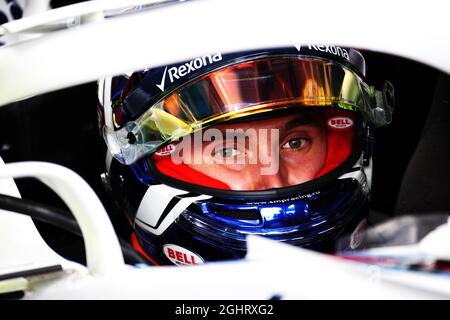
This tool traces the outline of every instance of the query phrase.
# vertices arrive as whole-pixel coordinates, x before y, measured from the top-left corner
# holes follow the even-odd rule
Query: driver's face
[[[202,148],[192,148],[191,159],[201,157],[203,162],[188,161],[187,165],[193,169],[223,182],[229,186],[231,190],[261,190],[284,187],[299,184],[313,179],[324,165],[327,153],[327,135],[326,130],[321,112],[315,112],[283,116],[272,119],[220,125],[215,128],[225,133],[229,129],[246,131],[250,129],[258,132],[265,132],[269,134],[258,135],[253,143],[256,148],[250,148],[251,142],[247,138],[245,143],[227,142],[208,141],[202,143]],[[268,157],[271,165],[277,161],[276,170],[267,174],[261,174],[268,165]],[[239,156],[244,158],[245,162],[231,161]],[[275,136],[270,133],[274,131],[278,132]],[[204,150],[214,150],[214,152],[204,152]],[[218,158],[227,161],[214,161]],[[265,159],[261,158],[261,154],[265,154]]]

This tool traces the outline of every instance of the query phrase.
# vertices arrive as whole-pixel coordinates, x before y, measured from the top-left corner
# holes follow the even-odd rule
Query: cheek
[[[320,161],[317,156],[311,157],[306,156],[294,163],[290,162],[282,162],[280,166],[280,172],[284,179],[288,181],[289,185],[294,185],[309,181],[313,179],[323,166],[323,161]]]
[[[327,144],[326,135],[322,135],[318,140],[318,143],[314,145],[313,146],[310,151],[309,155],[312,165],[318,170],[322,169],[325,163],[327,155]]]
[[[281,157],[280,170],[281,175],[288,181],[290,185],[293,185],[305,182],[314,179],[317,174],[323,167],[326,160],[327,150],[326,137],[321,136],[316,138],[310,148],[303,153],[297,153],[299,154],[292,153],[286,156]]]

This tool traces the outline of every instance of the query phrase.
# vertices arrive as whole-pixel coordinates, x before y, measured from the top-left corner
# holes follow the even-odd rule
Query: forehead
[[[304,111],[281,115],[276,115],[269,117],[259,118],[251,118],[247,120],[242,119],[221,124],[214,126],[216,128],[220,130],[231,129],[265,128],[270,129],[283,129],[288,130],[294,127],[302,126],[322,126],[323,122],[323,114],[322,110],[316,110],[312,111]]]

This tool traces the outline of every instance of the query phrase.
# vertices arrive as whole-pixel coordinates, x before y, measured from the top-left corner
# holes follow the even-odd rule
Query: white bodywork
[[[289,45],[297,43],[332,43],[381,51],[415,59],[450,73],[450,22],[447,18],[448,10],[429,3],[424,7],[421,0],[409,2],[375,1],[363,4],[371,9],[363,9],[360,1],[275,1],[201,0],[159,7],[136,13],[104,19],[104,13],[114,15],[133,5],[156,3],[143,1],[93,1],[32,16],[1,26],[0,33],[13,40],[0,49],[0,105],[4,105],[27,97],[121,73],[150,66],[158,66],[212,52],[222,52],[261,47]],[[249,237],[249,252],[246,259],[238,262],[213,263],[190,267],[164,267],[140,269],[124,265],[117,240],[106,212],[89,186],[76,174],[65,168],[45,163],[19,163],[6,165],[0,162],[0,192],[19,197],[19,193],[11,177],[36,177],[52,188],[66,203],[72,211],[82,230],[85,242],[88,264],[87,268],[61,258],[46,245],[30,218],[12,212],[0,211],[0,276],[28,269],[59,264],[64,271],[42,276],[13,278],[0,282],[0,293],[25,290],[25,298],[38,299],[268,299],[276,295],[286,299],[450,299],[450,277],[402,270],[395,270],[351,262],[259,238]],[[448,258],[450,251],[441,243],[450,243],[449,225],[442,227],[417,246],[394,248],[396,254],[409,254]],[[117,39],[124,39],[124,46],[117,46]],[[229,17],[242,23],[230,23]]]

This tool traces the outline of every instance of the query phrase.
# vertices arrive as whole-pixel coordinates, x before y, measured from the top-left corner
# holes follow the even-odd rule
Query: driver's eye
[[[292,139],[285,143],[282,147],[284,149],[298,149],[304,146],[306,142],[306,139],[300,138],[294,138],[296,139]]]

